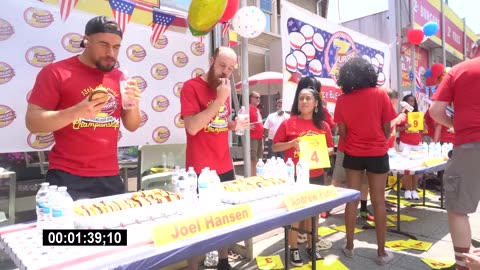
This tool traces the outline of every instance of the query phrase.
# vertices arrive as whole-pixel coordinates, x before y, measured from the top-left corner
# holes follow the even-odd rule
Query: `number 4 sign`
[[[304,136],[300,138],[300,158],[308,162],[310,169],[328,168],[331,166],[329,157],[328,152],[328,148],[326,142],[325,134],[317,134],[319,135]]]
[[[423,112],[409,112],[407,116],[408,120],[408,124],[410,124],[410,127],[407,129],[410,131],[420,131],[424,129],[424,116]]]

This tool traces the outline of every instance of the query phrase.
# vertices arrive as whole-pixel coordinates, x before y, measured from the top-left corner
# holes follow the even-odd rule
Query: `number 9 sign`
[[[407,129],[410,131],[420,131],[424,129],[424,116],[423,112],[408,112],[407,116],[408,124],[411,126]]]

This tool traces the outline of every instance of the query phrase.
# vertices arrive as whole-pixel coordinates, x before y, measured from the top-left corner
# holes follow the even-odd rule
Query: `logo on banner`
[[[180,98],[181,90],[183,87],[184,83],[182,82],[178,82],[174,85],[173,90],[173,92],[176,97]]]
[[[153,141],[154,141],[157,143],[164,143],[169,139],[170,135],[170,131],[167,127],[163,126],[160,126],[155,129],[152,134]]]
[[[165,96],[161,95],[154,97],[151,104],[151,105],[154,111],[158,112],[162,112],[166,110],[169,106],[170,105],[169,101]]]
[[[68,33],[63,36],[62,41],[62,45],[64,49],[71,53],[79,53],[81,52],[85,49],[79,46],[83,38],[83,36],[77,33]]]
[[[134,62],[140,62],[145,59],[146,55],[146,50],[139,44],[133,44],[128,47],[126,51],[127,57],[129,59]]]
[[[142,91],[140,92],[144,92],[148,86],[147,82],[143,77],[139,76],[133,76],[131,79],[135,80],[137,83],[138,88]]]
[[[165,48],[168,44],[169,43],[168,39],[165,35],[161,35],[158,40],[154,43],[153,47],[157,49],[161,49]]]
[[[31,65],[35,67],[40,67],[40,68],[52,63],[55,59],[55,55],[54,54],[49,48],[42,46],[37,46],[29,48],[25,54],[25,58],[27,62]]]
[[[182,118],[181,119],[181,115],[179,112],[174,118],[174,123],[177,128],[184,128],[184,122]]]
[[[12,26],[9,22],[5,20],[0,18],[0,41],[2,41],[6,40],[11,37],[14,33],[14,30]]]
[[[7,63],[1,62],[0,63],[0,84],[4,84],[10,81],[15,75],[14,69],[9,65]]]
[[[172,59],[174,65],[181,68],[186,66],[187,65],[189,61],[188,57],[184,52],[180,51],[173,54]]]
[[[49,147],[54,144],[54,138],[53,133],[30,133],[27,138],[27,142],[29,146],[35,149],[45,149]]]
[[[11,108],[5,105],[0,105],[0,128],[2,128],[6,127],[12,123],[15,119],[16,118],[16,114],[14,110]]]
[[[202,68],[195,68],[192,72],[191,76],[193,77],[191,78],[194,78],[198,76],[201,76],[206,73],[205,72]]]
[[[161,63],[156,63],[158,64],[154,64],[151,69],[151,73],[152,77],[158,80],[162,80],[166,78],[169,72],[167,66]]]
[[[191,47],[191,52],[196,56],[200,56],[204,54],[205,50],[205,44],[202,42],[192,42]]]
[[[330,77],[336,81],[338,76],[339,71],[343,64],[349,60],[357,55],[357,49],[355,43],[349,34],[341,31],[333,34],[329,40],[324,51],[325,66]]]
[[[39,8],[29,7],[31,8],[27,8],[24,12],[24,19],[26,23],[33,27],[38,28],[45,28],[49,26],[53,23],[54,19],[53,15],[47,10],[37,9]]]
[[[146,111],[141,110],[140,112],[141,116],[140,124],[139,127],[143,127],[146,123],[148,120],[148,115],[144,112]]]

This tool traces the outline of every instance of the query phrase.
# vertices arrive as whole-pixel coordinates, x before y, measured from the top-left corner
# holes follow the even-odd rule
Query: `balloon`
[[[435,35],[438,31],[439,30],[439,26],[436,22],[432,21],[428,21],[423,27],[423,33],[427,36],[431,36]]]
[[[427,78],[433,76],[431,69],[432,68],[428,68],[424,74],[425,77]]]
[[[245,38],[254,38],[260,35],[264,31],[266,23],[266,18],[262,11],[258,8],[254,6],[245,6],[239,10],[235,15],[232,20],[232,24],[235,32],[236,32],[241,36]]]
[[[218,21],[222,16],[225,10],[227,0],[192,0],[188,12],[188,24],[198,31],[207,32],[212,28],[213,28]]]
[[[188,27],[189,25],[189,29],[193,36],[203,36],[207,34],[209,32],[205,32],[199,31],[195,29],[189,24]]]
[[[418,45],[422,43],[424,36],[422,29],[416,28],[412,28],[414,29],[410,29],[407,35],[407,38],[409,42],[415,45]]]
[[[437,83],[437,78],[432,76],[431,77],[427,77],[426,80],[426,85],[429,86],[436,85]]]
[[[443,64],[439,63],[436,63],[431,66],[431,70],[433,77],[437,78],[438,77],[443,74],[444,68]]]
[[[236,13],[238,11],[239,5],[239,0],[228,0],[225,10],[222,17],[221,17],[219,21],[222,22],[226,22],[230,20]]]

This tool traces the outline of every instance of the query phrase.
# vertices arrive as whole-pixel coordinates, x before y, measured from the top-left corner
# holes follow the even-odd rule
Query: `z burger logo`
[[[181,90],[183,88],[183,84],[185,83],[182,82],[177,82],[174,86],[173,91],[174,95],[179,98],[180,98]]]
[[[1,62],[0,63],[0,85],[9,82],[15,75],[14,69],[9,65],[7,63]]]
[[[74,53],[78,53],[82,52],[84,48],[80,47],[80,44],[83,38],[83,36],[77,33],[69,33],[65,35],[64,35],[62,39],[62,44],[63,48],[69,52]]]
[[[24,12],[24,19],[26,23],[33,27],[38,28],[45,28],[49,26],[53,23],[54,19],[53,16],[49,11],[30,7],[31,8],[27,8]]]
[[[27,138],[27,142],[29,146],[35,149],[45,149],[51,146],[54,142],[54,138],[53,133],[30,133]]]
[[[146,51],[141,45],[137,44],[133,44],[128,47],[126,51],[127,57],[129,59],[134,62],[140,62],[145,59],[146,55]]]
[[[206,73],[205,72],[203,69],[199,68],[195,68],[192,72],[191,76],[193,77],[191,78],[194,78],[198,76],[201,76]]]
[[[165,96],[161,95],[157,96],[152,100],[152,101],[151,105],[154,111],[158,112],[162,112],[166,110],[170,106],[169,101]]]
[[[49,48],[41,46],[36,46],[29,49],[28,49],[25,55],[25,58],[27,62],[31,65],[35,67],[40,67],[40,68],[52,63],[55,59],[55,55],[54,54]]]
[[[143,77],[139,76],[133,76],[131,79],[135,80],[137,83],[138,88],[142,91],[140,92],[144,92],[148,86],[148,84],[147,82]]]
[[[162,80],[166,78],[169,72],[167,66],[161,63],[156,63],[158,64],[154,64],[151,69],[151,73],[152,77],[158,80]]]
[[[141,119],[139,127],[143,127],[146,123],[148,120],[148,116],[145,112],[145,111],[142,110],[140,111]]]
[[[172,60],[174,65],[181,68],[185,67],[188,63],[189,61],[188,57],[184,52],[180,51],[178,52],[177,52],[172,56]]]
[[[5,105],[0,105],[0,128],[2,128],[6,127],[12,123],[15,119],[16,118],[16,114],[14,110],[11,108]]]
[[[160,144],[160,143],[164,143],[169,139],[170,135],[170,131],[167,127],[163,126],[159,126],[161,127],[158,127],[153,131],[152,136],[153,141]]]
[[[191,51],[195,56],[199,56],[204,54],[205,50],[205,46],[203,42],[192,42],[191,47]]]
[[[157,40],[153,46],[153,47],[157,49],[161,49],[165,48],[168,44],[168,39],[165,35],[161,35],[158,40]]]
[[[181,119],[181,115],[179,112],[174,118],[174,123],[177,128],[184,128],[184,122],[182,118]]]
[[[0,19],[0,41],[2,41],[6,40],[11,37],[14,33],[14,30],[11,24],[7,21],[3,19]]]

